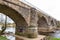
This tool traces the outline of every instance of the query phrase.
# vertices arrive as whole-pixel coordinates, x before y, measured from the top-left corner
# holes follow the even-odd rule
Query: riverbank
[[[60,30],[55,30],[55,32],[53,33],[41,32],[38,34],[43,35],[47,36],[47,38],[45,39],[50,40],[60,40]]]
[[[60,27],[58,27],[54,30],[60,30]]]
[[[0,36],[0,40],[9,40],[4,36],[5,37],[1,36]]]
[[[60,40],[60,38],[58,38],[47,36],[47,40]]]

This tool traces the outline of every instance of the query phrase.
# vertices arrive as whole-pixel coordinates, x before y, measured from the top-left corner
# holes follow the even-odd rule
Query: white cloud
[[[4,24],[5,20],[6,15],[2,13],[0,13],[0,22],[3,22]],[[7,16],[7,23],[14,23],[14,21],[10,18]]]

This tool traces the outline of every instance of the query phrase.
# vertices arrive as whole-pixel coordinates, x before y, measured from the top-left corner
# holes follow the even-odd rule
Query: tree
[[[5,16],[5,24],[2,28],[2,32],[1,30],[0,34],[1,36],[6,29],[7,25],[7,16]]]

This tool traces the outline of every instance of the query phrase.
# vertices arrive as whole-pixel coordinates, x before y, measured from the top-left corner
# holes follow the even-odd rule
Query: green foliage
[[[23,36],[25,36],[25,33],[20,32],[16,32],[16,35]]]
[[[60,38],[51,38],[51,40],[60,40]]]
[[[38,36],[36,34],[32,33],[28,33],[27,36],[29,38],[36,38]]]
[[[60,38],[56,38],[52,37],[48,36],[50,37],[47,37],[47,40],[60,40]]]
[[[30,38],[36,38],[38,36],[36,34],[32,33],[27,33],[29,32],[26,33],[16,32],[16,35],[24,36]]]
[[[50,38],[50,40],[60,40],[60,38]]]
[[[33,34],[27,34],[27,37],[30,38],[36,38],[37,36]]]
[[[0,40],[8,40],[6,37],[0,36]]]

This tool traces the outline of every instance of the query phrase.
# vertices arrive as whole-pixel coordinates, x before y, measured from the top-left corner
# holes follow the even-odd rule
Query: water
[[[9,40],[15,40],[15,37],[11,35],[4,35],[2,36],[7,36],[5,37]]]
[[[11,32],[15,34],[15,28],[11,27],[7,27],[5,31],[6,32]]]
[[[54,33],[50,33],[49,35],[53,37],[60,38],[60,30],[58,30]]]
[[[54,33],[48,33],[48,35],[53,37],[60,38],[60,30],[58,30]],[[6,33],[11,32],[14,34],[15,34],[15,28],[11,27],[7,27],[5,31]],[[7,39],[11,40],[15,40],[15,37],[11,35],[3,35],[7,37]],[[1,27],[2,27],[0,24],[0,29],[1,31]],[[42,34],[43,34],[43,33],[42,32]],[[47,34],[47,33],[46,32],[46,34]]]
[[[14,34],[15,34],[15,28],[11,27],[7,27],[5,31],[6,33],[10,32]],[[7,39],[11,40],[15,40],[15,37],[14,36],[5,34],[6,35],[2,35],[7,37]],[[1,27],[3,26],[0,26],[0,30],[2,30]]]
[[[60,30],[55,30],[55,32],[54,33],[50,33],[44,32],[45,33],[41,32],[38,34],[42,35],[45,35],[57,38],[60,38]]]

